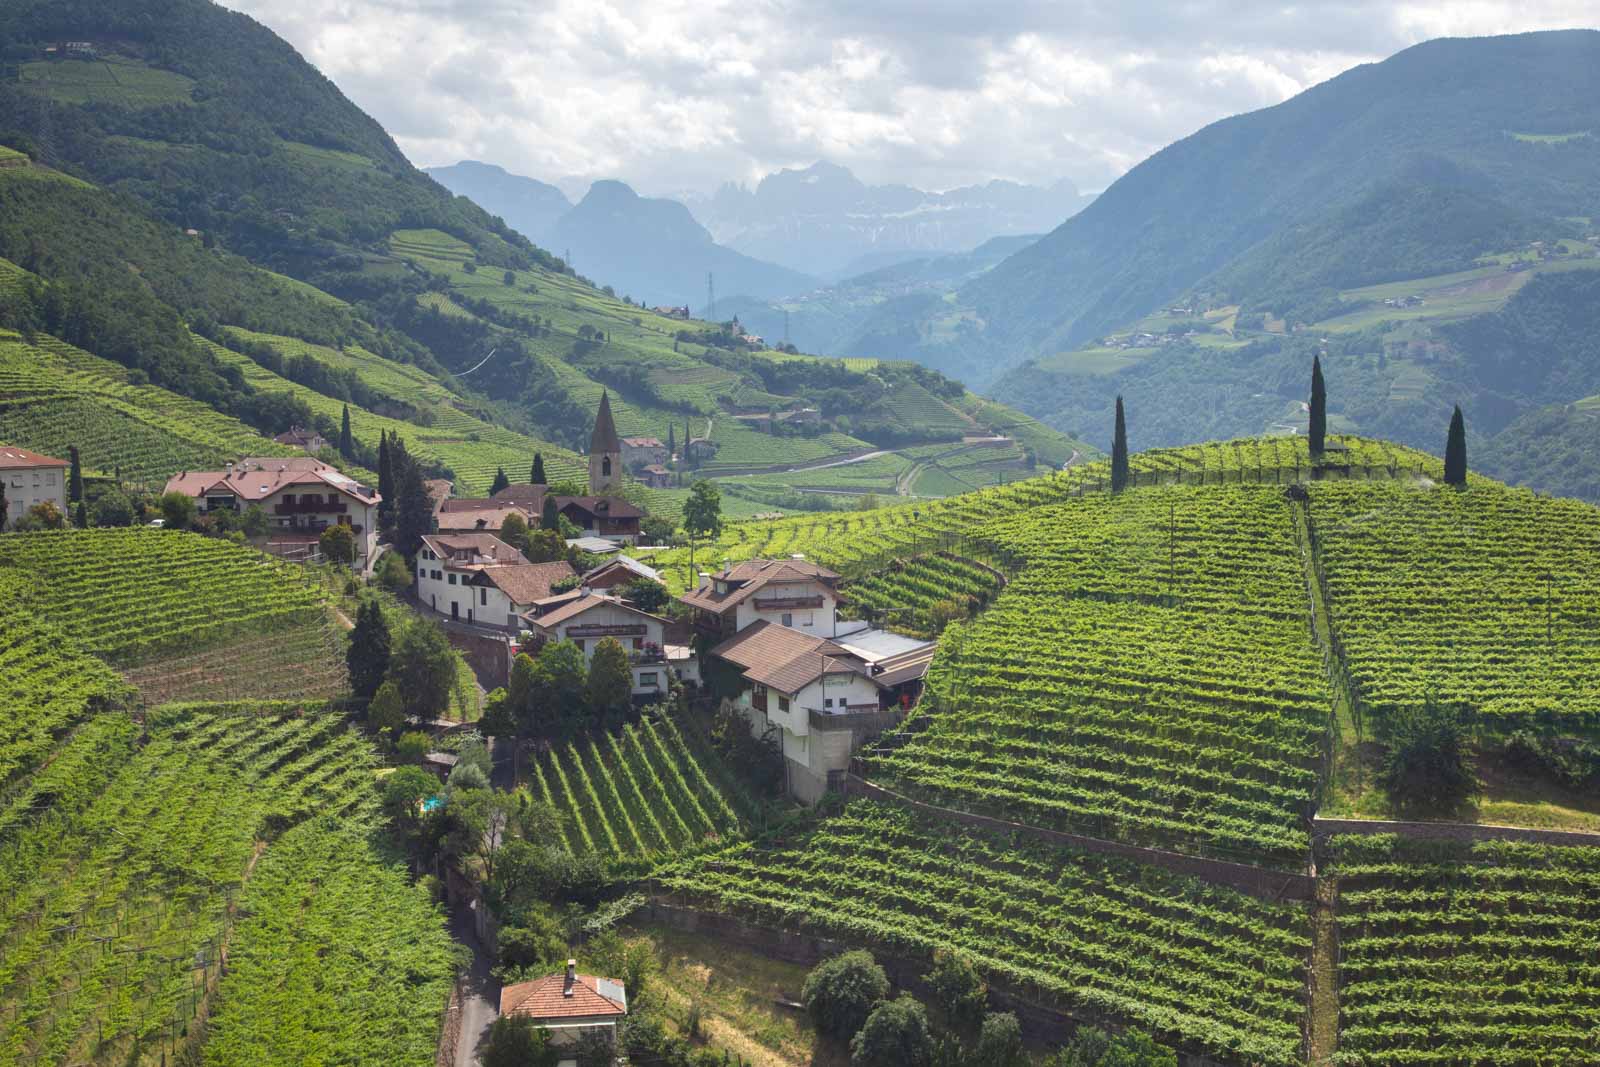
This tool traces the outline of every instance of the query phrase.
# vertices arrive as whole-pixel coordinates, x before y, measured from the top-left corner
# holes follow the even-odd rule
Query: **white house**
[[[666,644],[668,620],[623,603],[620,599],[584,590],[576,597],[567,598],[526,619],[528,628],[539,637],[549,641],[571,640],[583,652],[586,664],[592,660],[595,649],[601,640],[610,637],[620,642],[629,655],[633,676],[633,695],[638,696],[665,696],[669,689],[668,671],[681,678],[697,678],[686,648]]]
[[[742,671],[740,706],[757,737],[776,729],[785,760],[787,792],[806,803],[814,803],[827,791],[829,772],[846,770],[852,753],[868,736],[876,736],[899,719],[899,709],[883,707],[884,691],[868,662],[836,642],[761,620],[718,645],[708,653]]]
[[[569,959],[565,973],[503,986],[500,998],[500,1015],[526,1017],[550,1034],[550,1044],[558,1050],[558,1067],[577,1067],[577,1043],[597,1033],[616,1046],[616,1024],[628,1014],[625,983],[613,979],[577,974],[575,961]]]
[[[566,561],[530,564],[516,548],[487,533],[437,533],[424,536],[416,558],[416,588],[420,604],[456,620],[514,631],[521,629],[522,615],[532,609],[537,601],[550,597],[553,585],[577,575]]]
[[[357,569],[367,569],[377,546],[379,494],[327,464],[310,457],[280,458],[245,458],[221,471],[183,472],[168,480],[163,492],[181,492],[196,499],[201,514],[223,509],[241,512],[256,503],[264,509],[273,530],[268,539],[281,543],[298,540],[312,545],[326,528],[334,524],[349,526],[354,533]]]
[[[47,502],[53,503],[64,517],[68,516],[67,501],[70,462],[46,456],[13,446],[0,445],[0,484],[4,485],[7,513],[5,521],[0,523],[0,530],[24,517],[31,507]]]
[[[723,640],[763,620],[822,638],[836,635],[839,574],[797,556],[782,560],[751,560],[728,566],[713,575],[702,574],[698,588],[678,598],[694,610],[696,629],[712,640]]]

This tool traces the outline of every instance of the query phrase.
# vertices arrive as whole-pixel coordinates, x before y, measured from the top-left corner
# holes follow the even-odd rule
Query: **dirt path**
[[[1310,975],[1309,1034],[1309,1064],[1313,1067],[1328,1067],[1332,1064],[1337,1042],[1339,1009],[1338,1000],[1338,942],[1336,912],[1337,889],[1335,879],[1322,877],[1317,882],[1317,897],[1313,912],[1313,946]]]

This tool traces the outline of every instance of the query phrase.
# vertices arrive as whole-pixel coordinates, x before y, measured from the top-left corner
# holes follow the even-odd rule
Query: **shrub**
[[[991,1013],[983,1017],[974,1061],[984,1067],[1028,1067],[1028,1059],[1024,1047],[1020,1025],[1015,1015],[1009,1013]]]
[[[548,1032],[534,1025],[527,1016],[499,1016],[490,1027],[488,1043],[481,1059],[482,1067],[554,1067],[559,1061],[558,1051],[549,1045]]]
[[[848,1039],[860,1029],[875,1006],[887,997],[890,985],[884,972],[866,950],[855,950],[821,961],[807,976],[802,989],[802,1001],[819,1029],[841,1040]]]
[[[420,763],[425,755],[430,751],[431,743],[429,736],[421,731],[408,731],[402,734],[397,744],[397,755],[403,762],[411,764]]]
[[[968,957],[941,950],[935,954],[933,967],[925,977],[933,996],[933,1003],[945,1025],[954,1030],[970,1034],[983,1022],[987,999],[987,987]]]
[[[930,1067],[934,1053],[933,1041],[925,1011],[921,1005],[909,996],[904,994],[898,999],[881,1003],[871,1011],[864,1024],[850,1041],[852,1064],[856,1067]]]
[[[1388,749],[1378,775],[1379,785],[1388,793],[1392,806],[1400,813],[1443,814],[1453,813],[1478,792],[1475,770],[1465,751],[1466,733],[1461,710],[1429,700],[1420,708],[1403,710],[1390,721],[1387,732]]]

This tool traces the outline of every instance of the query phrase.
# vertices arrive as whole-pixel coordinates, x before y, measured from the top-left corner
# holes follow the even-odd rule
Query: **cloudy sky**
[[[1594,0],[1444,0],[1434,3],[1363,0],[1334,4],[1209,0],[1150,3],[1133,0],[547,0],[221,0],[274,28],[387,128],[417,165],[428,166],[474,157],[572,188],[580,177],[619,177],[652,194],[701,190],[824,159],[848,166],[865,180],[943,189],[998,177],[1043,184],[1067,177],[1085,190],[1098,189],[1155,150],[1223,116],[1272,104],[1356,64],[1377,60],[1427,38],[1600,24]]]

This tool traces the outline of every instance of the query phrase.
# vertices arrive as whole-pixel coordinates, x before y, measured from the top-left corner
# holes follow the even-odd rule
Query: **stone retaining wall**
[[[1472,842],[1495,840],[1520,841],[1546,845],[1600,847],[1600,833],[1538,829],[1494,825],[1445,822],[1418,822],[1327,818],[1313,817],[1313,837],[1319,841],[1338,834],[1372,835],[1393,833],[1409,839]]]

